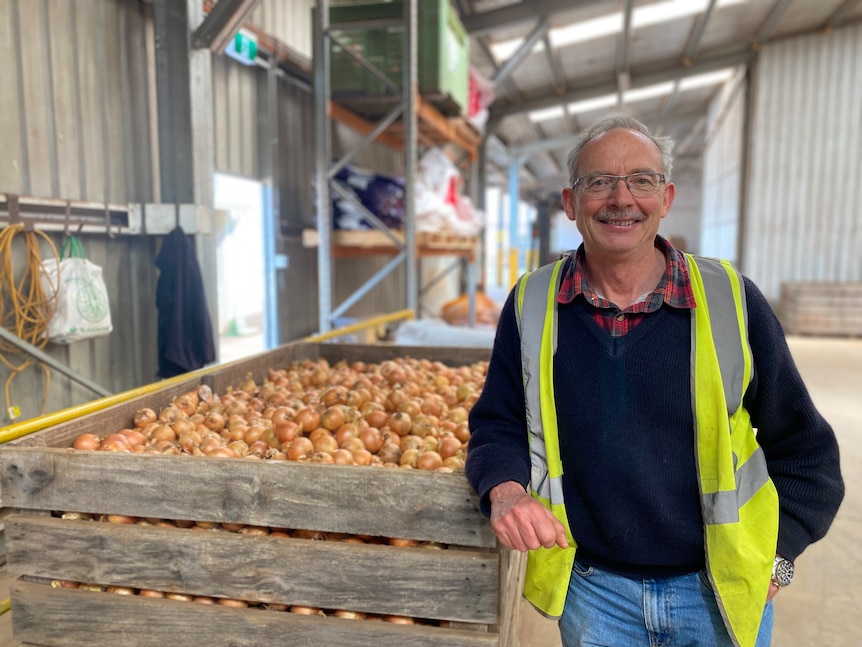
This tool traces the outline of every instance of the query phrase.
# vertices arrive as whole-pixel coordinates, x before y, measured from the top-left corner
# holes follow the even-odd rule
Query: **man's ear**
[[[662,213],[661,217],[664,218],[670,210],[675,197],[675,185],[672,183],[668,183],[665,187],[663,198]]]
[[[571,188],[567,187],[562,190],[562,205],[568,219],[572,221],[576,221],[576,216],[574,200],[574,192]]]

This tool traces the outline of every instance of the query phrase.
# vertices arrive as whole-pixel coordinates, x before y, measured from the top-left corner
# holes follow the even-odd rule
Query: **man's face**
[[[583,238],[586,252],[590,255],[616,259],[625,259],[652,252],[660,221],[669,212],[676,190],[672,183],[663,184],[655,194],[634,197],[623,179],[619,180],[607,196],[590,195],[583,190],[583,180],[574,188],[563,189],[563,205],[569,219],[575,222]],[[596,138],[582,148],[577,175],[584,178],[601,174],[616,176],[663,171],[660,152],[653,142],[639,132],[618,128]]]

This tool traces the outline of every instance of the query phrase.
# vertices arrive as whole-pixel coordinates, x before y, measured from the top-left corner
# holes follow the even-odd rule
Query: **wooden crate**
[[[782,325],[789,334],[836,336],[862,336],[862,282],[789,282],[782,285],[779,313]]]
[[[486,349],[294,344],[216,369],[206,375],[34,434],[0,448],[0,504],[21,511],[5,518],[8,570],[21,576],[11,587],[13,630],[16,639],[28,644],[52,646],[215,645],[373,647],[401,646],[504,647],[515,646],[524,563],[522,556],[499,547],[463,474],[289,462],[76,451],[68,448],[79,433],[92,432],[103,436],[127,425],[139,407],[158,408],[203,381],[220,394],[251,371],[256,379],[297,359],[380,361],[401,356],[421,357],[457,365],[488,358]],[[322,541],[66,519],[49,514],[58,510],[164,519],[205,521],[414,539],[445,544],[445,549]],[[59,579],[269,603],[291,604],[447,621],[443,627],[432,624],[399,625],[380,621],[311,616],[257,608],[236,608],[51,586]]]

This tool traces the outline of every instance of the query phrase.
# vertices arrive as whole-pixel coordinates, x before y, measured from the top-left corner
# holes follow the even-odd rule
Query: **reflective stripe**
[[[553,503],[562,503],[562,484],[559,478],[550,479],[541,404],[541,352],[545,325],[549,314],[552,327],[552,349],[556,352],[557,334],[556,298],[549,298],[558,291],[562,273],[557,269],[565,262],[561,260],[524,275],[519,280],[516,292],[516,319],[521,340],[522,370],[525,395],[526,419],[529,436],[531,460],[531,491]]]
[[[698,304],[699,307],[707,307],[709,314],[710,326],[719,362],[728,412],[731,416],[741,405],[744,392],[743,387],[746,383],[744,350],[740,342],[740,328],[737,309],[728,307],[736,301],[731,281],[738,278],[731,267],[713,259],[699,258],[696,265],[700,272],[706,297],[706,304]],[[693,259],[690,255],[686,255],[686,260],[689,265],[690,272]]]

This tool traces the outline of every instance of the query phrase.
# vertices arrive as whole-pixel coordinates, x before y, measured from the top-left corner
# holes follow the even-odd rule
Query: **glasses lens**
[[[641,173],[637,174],[629,175],[626,179],[627,186],[632,194],[638,196],[645,196],[654,194],[659,190],[661,183],[661,175],[653,173]]]
[[[662,174],[656,173],[639,173],[626,176],[594,175],[582,178],[582,184],[584,193],[592,197],[607,197],[616,186],[617,181],[621,180],[625,182],[629,190],[634,196],[641,197],[652,195],[658,192],[663,180]]]

